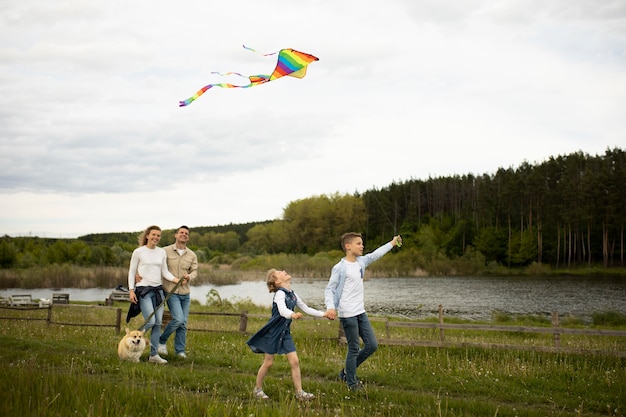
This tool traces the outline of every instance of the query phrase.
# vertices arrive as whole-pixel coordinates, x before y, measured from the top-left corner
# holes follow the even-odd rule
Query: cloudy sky
[[[294,200],[325,194],[362,192],[405,180],[473,173],[479,175],[578,151],[599,156],[608,148],[626,148],[626,3],[622,0],[293,0],[165,1],[3,0],[0,11],[0,234],[73,237],[89,233],[138,231],[153,223],[165,228],[221,225],[281,218],[284,208]],[[244,44],[263,54],[289,47],[318,56],[303,79],[288,77],[250,89],[212,89],[186,108],[177,105],[206,84],[226,81],[245,84],[245,80],[210,74],[233,71],[248,75],[272,73],[277,58],[244,50]]]

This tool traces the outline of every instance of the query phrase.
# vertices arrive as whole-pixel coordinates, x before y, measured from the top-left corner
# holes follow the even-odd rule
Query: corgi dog
[[[145,330],[140,331],[136,330],[130,331],[127,327],[125,330],[126,334],[120,341],[118,345],[118,355],[120,360],[125,360],[133,362],[139,362],[142,354],[149,343],[148,339],[144,336]]]

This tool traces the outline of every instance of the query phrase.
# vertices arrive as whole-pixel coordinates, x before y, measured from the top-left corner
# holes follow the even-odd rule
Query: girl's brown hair
[[[266,283],[270,293],[275,292],[279,289],[278,288],[275,283],[277,279],[276,272],[278,272],[278,270],[272,268],[268,271],[267,276]]]
[[[156,230],[161,231],[161,227],[154,225],[152,225],[147,228],[144,231],[139,237],[138,240],[139,246],[143,246],[147,244],[148,238],[148,236],[152,230]]]

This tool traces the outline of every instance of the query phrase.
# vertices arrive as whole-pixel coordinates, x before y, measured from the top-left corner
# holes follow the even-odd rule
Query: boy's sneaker
[[[301,390],[300,392],[296,393],[296,398],[300,400],[304,400],[306,401],[311,400],[315,398],[314,394],[305,392],[306,391]]]
[[[357,384],[350,386],[348,386],[348,390],[353,392],[360,391],[364,390],[364,385],[362,381],[358,381]]]
[[[339,378],[342,382],[347,383],[347,375],[344,367],[344,369],[341,370],[338,375]],[[357,383],[362,384],[362,381],[360,380],[357,381],[359,382]],[[357,378],[358,380],[358,375]]]
[[[345,372],[345,368],[341,370],[338,375],[339,379],[343,382],[347,382],[347,376]]]
[[[166,364],[168,361],[162,358],[157,354],[157,355],[150,356],[148,362],[162,364]]]
[[[263,392],[262,388],[254,388],[253,393],[253,394],[255,398],[265,400],[269,399],[269,396],[267,395]]]
[[[184,352],[180,352],[176,354],[177,357],[181,359],[186,359],[187,357],[186,353]]]
[[[157,352],[161,355],[167,356],[168,355],[167,346],[164,344],[160,344],[159,342],[158,347]]]

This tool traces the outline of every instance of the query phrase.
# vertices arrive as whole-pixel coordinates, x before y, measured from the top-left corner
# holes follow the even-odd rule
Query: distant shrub
[[[551,319],[548,317],[540,315],[521,315],[516,318],[517,322],[524,325],[542,325],[551,324]]]
[[[534,262],[525,268],[525,272],[530,275],[539,276],[549,275],[551,271],[551,269],[548,265],[542,264],[535,262]]]
[[[502,312],[493,312],[492,315],[492,320],[497,323],[510,323],[515,322],[515,324],[520,325],[533,326],[537,325],[544,326],[551,323],[550,318],[540,315],[521,315],[513,316],[506,314]]]
[[[585,324],[584,320],[578,317],[572,316],[573,315],[568,315],[561,319],[560,320],[560,324],[566,326],[580,326]]]
[[[492,315],[492,320],[497,323],[504,323],[513,321],[513,318],[509,315],[502,312],[493,312]]]
[[[626,315],[622,313],[615,311],[609,311],[607,312],[597,312],[592,314],[592,324],[600,326],[626,326]]]

